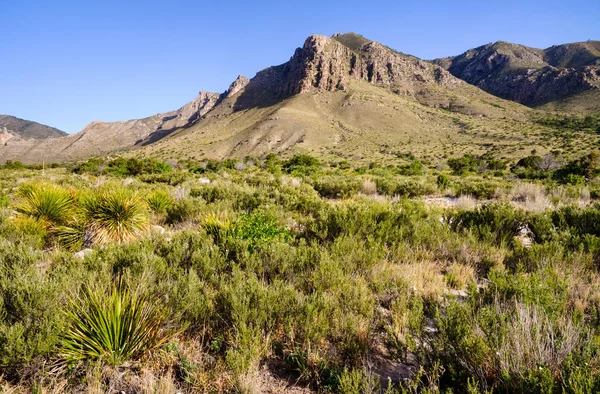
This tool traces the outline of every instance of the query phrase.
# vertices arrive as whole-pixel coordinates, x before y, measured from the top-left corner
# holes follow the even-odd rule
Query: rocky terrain
[[[3,144],[12,139],[14,140],[21,139],[41,139],[61,137],[67,135],[66,133],[58,129],[31,121],[21,119],[13,116],[5,115],[0,115],[0,144]]]
[[[521,105],[495,97],[451,74],[457,67],[448,65],[454,60],[440,61],[436,64],[403,54],[353,33],[330,36],[315,35],[308,37],[301,48],[297,48],[288,62],[259,71],[254,78],[238,77],[223,94],[202,92],[196,99],[175,111],[156,115],[144,119],[108,123],[95,121],[89,124],[79,133],[65,137],[42,141],[11,139],[0,145],[0,159],[29,162],[74,160],[114,152],[140,154],[139,148],[147,155],[196,158],[222,158],[264,154],[270,152],[288,153],[309,151],[322,155],[362,158],[393,154],[407,150],[429,155],[432,159],[463,152],[482,152],[495,149],[508,156],[533,147],[541,151],[552,149],[554,143],[545,138],[543,129],[536,125],[531,110]],[[533,51],[523,62],[541,65],[540,52]],[[547,56],[562,61],[568,56],[556,50]],[[567,65],[585,63],[582,56],[572,57]],[[527,126],[533,135],[522,135],[523,125]],[[499,54],[494,59],[504,59]]]
[[[590,91],[597,92],[600,88],[600,41],[591,41],[553,46],[546,49],[539,49],[500,41],[469,50],[458,56],[434,60],[433,63],[442,66],[455,76],[488,92],[502,98],[515,101],[529,106],[536,107],[565,100],[576,100],[579,94]],[[587,108],[575,107],[574,112]],[[570,106],[562,105],[563,109]]]

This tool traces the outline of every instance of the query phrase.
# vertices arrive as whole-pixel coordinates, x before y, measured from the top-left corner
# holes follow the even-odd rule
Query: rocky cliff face
[[[331,38],[320,35],[309,36],[303,46],[297,49],[292,57],[287,63],[261,71],[249,82],[248,89],[256,102],[262,100],[268,91],[272,97],[286,97],[307,92],[316,89],[331,91],[343,90],[351,80],[364,80],[375,85],[389,89],[398,94],[416,96],[424,85],[433,84],[449,88],[461,83],[441,67],[397,52],[379,43],[370,41],[353,33],[335,35]],[[250,106],[256,103],[245,103]]]
[[[455,57],[434,60],[433,63],[442,66],[455,76],[501,98],[512,100],[530,106],[537,106],[566,98],[589,90],[600,89],[600,42],[590,41],[591,42],[560,45],[543,50],[510,43],[498,42],[473,49]]]

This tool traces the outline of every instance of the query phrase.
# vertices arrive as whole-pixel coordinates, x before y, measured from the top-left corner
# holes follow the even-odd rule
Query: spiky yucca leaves
[[[149,196],[146,200],[151,210],[157,213],[164,213],[168,207],[172,205],[173,199],[166,190],[157,190]]]
[[[41,183],[24,185],[19,192],[21,200],[16,207],[17,212],[21,214],[35,219],[43,223],[48,227],[56,226],[64,224],[70,220],[73,214],[74,208],[74,196],[66,190],[56,185]]]
[[[55,235],[60,244],[70,250],[75,251],[79,250],[83,247],[88,247],[92,245],[91,233],[85,222],[81,218],[76,216],[68,225],[62,226],[57,226],[54,230]]]
[[[226,213],[222,212],[209,212],[202,216],[200,219],[202,226],[208,234],[210,234],[217,243],[221,242],[226,235],[230,232],[231,226],[231,219]]]
[[[167,317],[166,309],[159,303],[145,295],[127,290],[123,284],[116,284],[108,291],[92,287],[84,286],[81,297],[73,301],[67,314],[71,324],[61,340],[62,349],[61,356],[63,363],[70,365],[83,361],[96,360],[115,366],[120,365],[127,361],[139,359],[164,345],[176,332],[163,329],[163,324]]]
[[[93,243],[98,244],[105,244],[113,242],[125,242],[133,240],[142,232],[145,230],[148,224],[148,218],[144,202],[135,194],[124,189],[118,189],[104,190],[90,198],[86,199],[83,204],[84,214],[87,224],[92,236]]]

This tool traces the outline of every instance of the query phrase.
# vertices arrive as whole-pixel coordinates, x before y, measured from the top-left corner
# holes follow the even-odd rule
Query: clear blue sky
[[[599,0],[543,1],[379,1],[375,0],[283,1],[223,1],[43,0],[0,0],[0,114],[8,114],[54,126],[71,133],[79,131],[91,120],[116,121],[142,117],[175,109],[194,98],[199,90],[224,91],[239,73],[251,77],[260,69],[287,61],[308,35],[353,31],[403,52],[427,59],[458,54],[470,48],[499,40],[509,41],[542,48],[555,44],[600,38],[600,4]]]

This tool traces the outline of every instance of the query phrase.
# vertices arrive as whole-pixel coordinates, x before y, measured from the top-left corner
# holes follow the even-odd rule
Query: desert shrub
[[[278,223],[277,218],[266,214],[258,213],[246,214],[239,215],[237,219],[231,224],[231,236],[236,239],[240,239],[249,241],[249,248],[254,248],[257,244],[270,242],[277,238],[285,240],[289,238],[289,232]]]
[[[417,160],[413,160],[410,164],[405,166],[401,166],[398,170],[398,171],[401,175],[410,176],[417,176],[422,175],[425,173],[425,169],[421,162]]]
[[[482,181],[471,179],[466,181],[464,180],[457,184],[457,195],[466,195],[474,197],[478,199],[492,199],[495,194],[497,189],[503,185],[496,181],[480,180]]]
[[[71,365],[82,361],[97,360],[113,365],[120,365],[127,361],[140,358],[163,345],[173,336],[172,332],[165,331],[163,325],[168,316],[167,312],[161,304],[142,293],[129,291],[120,283],[115,285],[107,292],[101,288],[84,287],[80,298],[72,302],[67,313],[69,325],[62,339],[61,356],[66,363]]]
[[[175,224],[183,222],[187,220],[193,219],[200,211],[202,204],[198,201],[187,198],[175,202],[170,205],[166,208],[166,222],[169,224]]]
[[[58,272],[53,275],[45,275],[36,268],[36,264],[43,258],[41,252],[34,250],[25,243],[6,241],[0,237],[0,317],[0,363],[6,372],[41,355],[50,354],[58,340],[58,336],[64,326],[64,322],[60,314],[64,300],[62,293],[69,285],[65,273]]]
[[[102,174],[105,167],[106,166],[104,160],[99,158],[93,158],[83,162],[79,163],[73,167],[73,173],[79,174],[88,173],[98,175]]]
[[[597,176],[600,172],[600,154],[597,152],[593,152],[580,158],[569,162],[563,167],[554,172],[553,179],[566,184],[584,184],[586,179],[589,179]]]
[[[295,155],[283,163],[282,169],[288,173],[292,174],[305,175],[309,175],[314,173],[320,170],[321,165],[318,159],[312,156],[305,154],[301,154],[299,155]]]
[[[3,208],[8,206],[10,202],[9,197],[5,195],[0,193],[0,208]]]
[[[436,188],[432,185],[413,180],[404,180],[393,178],[376,178],[375,180],[378,192],[385,195],[396,196],[415,197],[434,193]]]
[[[139,159],[135,158],[117,158],[106,162],[101,159],[94,158],[78,164],[73,168],[73,172],[80,174],[83,173],[90,173],[96,175],[106,173],[121,177],[134,176],[145,174],[154,174],[170,172],[173,168],[165,162],[154,159],[148,158]]]
[[[172,170],[171,166],[164,162],[149,158],[140,159],[134,158],[118,158],[107,162],[107,171],[115,175],[122,176],[134,176],[142,174],[164,173]]]
[[[361,189],[362,183],[359,178],[353,177],[331,176],[318,177],[315,181],[314,188],[322,197],[329,198],[347,198],[357,193]]]
[[[451,215],[452,228],[457,229],[463,229],[471,231],[479,238],[483,240],[492,241],[503,244],[508,244],[519,232],[520,226],[524,220],[524,213],[507,203],[492,203],[470,210],[458,211]]]
[[[15,170],[24,169],[25,167],[25,165],[19,161],[7,160],[1,167],[5,169]]]
[[[448,165],[452,170],[454,175],[463,175],[474,172],[497,171],[503,171],[506,167],[506,162],[495,158],[489,154],[485,154],[480,156],[475,156],[471,154],[466,154],[459,158],[452,158],[448,159]]]
[[[182,184],[190,178],[190,173],[183,171],[167,171],[163,172],[139,175],[139,179],[143,182],[148,183],[162,183],[167,184],[172,186],[176,186]]]
[[[536,122],[545,126],[552,127],[561,130],[589,130],[596,131],[600,126],[600,115],[587,115],[583,116],[571,115],[561,115],[551,116],[547,116],[536,119]]]
[[[436,183],[439,189],[443,191],[443,190],[447,190],[450,186],[451,183],[449,178],[448,176],[444,174],[439,174],[436,180]]]

